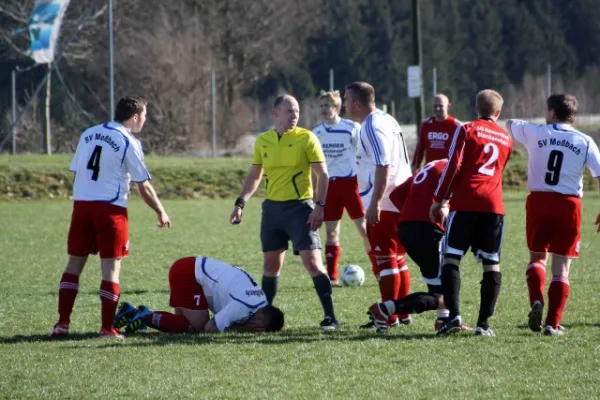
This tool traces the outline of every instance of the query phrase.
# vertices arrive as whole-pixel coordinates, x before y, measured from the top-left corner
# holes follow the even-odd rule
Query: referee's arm
[[[325,202],[327,194],[329,179],[328,172],[325,162],[319,163],[313,163],[311,164],[313,175],[316,179],[315,192],[315,196],[314,194],[315,201]]]

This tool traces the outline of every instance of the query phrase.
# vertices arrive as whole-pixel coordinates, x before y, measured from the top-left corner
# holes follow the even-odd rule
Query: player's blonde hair
[[[503,99],[501,95],[497,92],[488,88],[477,93],[476,100],[476,106],[477,112],[480,117],[488,118],[494,116],[497,112],[501,111],[503,104]]]
[[[325,92],[324,90],[319,91],[319,95],[318,99],[321,100],[327,100],[333,104],[336,108],[341,108],[341,106],[342,102],[340,92],[337,90]]]

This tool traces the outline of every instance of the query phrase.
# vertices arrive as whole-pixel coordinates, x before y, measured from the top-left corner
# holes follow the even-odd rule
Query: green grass
[[[386,338],[357,328],[365,319],[365,309],[378,298],[378,290],[354,227],[345,219],[342,234],[342,263],[356,263],[364,267],[368,276],[364,287],[335,289],[334,293],[340,329],[331,335],[321,333],[317,327],[322,315],[312,284],[298,259],[288,254],[276,303],[287,313],[285,331],[272,335],[228,334],[211,336],[162,334],[146,330],[121,342],[97,339],[99,327],[99,268],[97,258],[92,257],[83,276],[72,322],[73,340],[51,342],[42,340],[56,320],[58,282],[65,262],[66,235],[72,203],[65,201],[39,201],[0,203],[0,247],[3,257],[0,285],[0,398],[314,398],[402,398],[411,399],[450,398],[597,398],[600,391],[600,276],[597,261],[600,257],[599,237],[594,234],[593,223],[598,207],[598,196],[586,196],[583,220],[582,258],[574,263],[571,276],[572,291],[563,322],[568,330],[565,337],[551,338],[533,334],[525,328],[528,305],[524,271],[527,260],[524,233],[524,193],[507,194],[507,232],[503,250],[503,285],[493,325],[497,338],[480,338],[465,334],[450,338],[435,338],[433,329],[434,313],[418,315],[413,326],[396,328]],[[258,236],[259,200],[249,202],[244,224],[234,227],[227,224],[232,201],[214,200],[190,201],[165,201],[174,224],[170,231],[155,229],[153,213],[139,201],[133,201],[130,208],[131,232],[131,253],[122,270],[122,299],[160,310],[168,310],[168,267],[176,258],[189,255],[206,255],[244,266],[260,280],[262,258]],[[469,255],[462,266],[463,280],[462,305],[466,322],[474,325],[478,308],[481,270]],[[413,266],[413,290],[424,290],[417,269]]]

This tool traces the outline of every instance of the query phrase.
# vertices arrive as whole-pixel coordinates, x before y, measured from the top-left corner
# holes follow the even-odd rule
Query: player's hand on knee
[[[242,222],[243,218],[243,211],[240,207],[236,206],[231,214],[230,219],[230,223],[233,224],[239,224]]]
[[[169,217],[166,212],[165,213],[164,211],[157,214],[158,221],[157,226],[160,228],[167,227],[165,228],[170,228],[171,226],[171,222]]]

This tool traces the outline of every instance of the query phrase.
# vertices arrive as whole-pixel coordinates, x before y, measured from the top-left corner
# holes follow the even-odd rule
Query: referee
[[[268,301],[271,305],[278,289],[279,278],[289,240],[292,241],[294,253],[299,254],[305,267],[312,278],[325,315],[320,325],[324,331],[334,330],[339,326],[334,314],[331,284],[321,258],[321,244],[318,230],[323,222],[323,212],[329,179],[323,152],[317,138],[311,131],[297,126],[299,115],[299,106],[296,99],[289,95],[281,95],[274,101],[273,113],[275,128],[261,134],[256,140],[252,166],[244,182],[241,193],[236,201],[230,220],[232,224],[242,223],[242,212],[246,202],[256,190],[262,178],[264,170],[267,194],[262,206],[261,230],[260,235],[264,260],[262,287]],[[316,203],[313,203],[313,190],[311,180],[311,168],[317,179]]]

